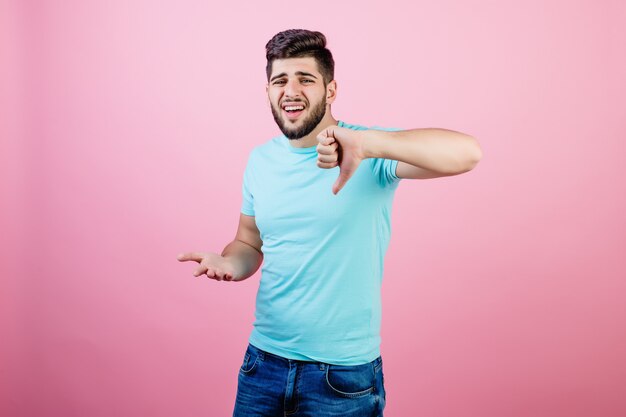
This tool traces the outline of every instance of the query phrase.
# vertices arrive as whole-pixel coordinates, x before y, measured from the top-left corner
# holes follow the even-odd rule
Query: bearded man
[[[372,128],[351,124],[335,119],[330,109],[337,95],[333,58],[323,33],[297,29],[278,33],[266,45],[267,67],[267,93],[273,117],[283,134],[251,150],[244,174],[240,220],[235,238],[220,254],[195,252],[178,255],[180,261],[195,261],[200,264],[193,274],[221,281],[241,281],[251,276],[263,265],[256,301],[255,321],[239,372],[233,416],[383,416],[385,397],[382,357],[380,353],[381,291],[384,258],[390,238],[390,219],[393,197],[401,179],[425,179],[462,174],[474,168],[481,158],[481,148],[472,136],[451,130],[430,128],[406,130]]]

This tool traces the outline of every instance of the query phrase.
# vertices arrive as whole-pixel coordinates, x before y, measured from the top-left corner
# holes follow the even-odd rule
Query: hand
[[[208,277],[220,281],[232,281],[234,277],[234,267],[227,259],[222,256],[215,253],[207,253],[192,252],[188,253],[183,253],[178,255],[177,259],[182,262],[189,261],[195,261],[199,263],[198,268],[194,271],[193,275],[197,277],[204,274]]]
[[[327,169],[339,166],[340,170],[339,176],[332,188],[332,192],[336,195],[351,177],[357,169],[362,160],[365,159],[363,149],[363,137],[360,131],[334,126],[330,126],[321,132],[317,137],[319,144],[317,145],[318,159],[317,165],[321,168]]]

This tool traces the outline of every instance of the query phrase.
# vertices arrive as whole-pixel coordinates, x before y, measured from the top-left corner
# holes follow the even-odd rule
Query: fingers
[[[189,252],[187,253],[182,253],[177,256],[177,259],[182,262],[185,261],[195,261],[199,263],[199,265],[193,273],[194,277],[199,277],[205,275],[209,278],[221,281],[233,281],[233,276],[232,272],[226,272],[216,266],[221,264],[219,262],[213,264],[211,254],[196,252]]]
[[[325,145],[329,145],[335,142],[334,133],[331,128],[327,128],[318,135],[317,138],[320,144]]]
[[[318,154],[318,161],[326,163],[330,163],[338,161],[338,156],[339,156],[338,152],[335,152],[331,154]]]
[[[318,156],[318,160],[317,165],[321,168],[332,168],[338,166],[339,152],[337,151],[338,147],[338,143],[334,141],[331,145],[327,145],[318,144],[317,148]]]
[[[336,153],[338,146],[339,146],[337,142],[333,142],[332,144],[328,145],[318,144],[316,148],[318,153],[318,154],[329,155]]]
[[[218,269],[205,266],[202,265],[194,271],[193,275],[196,277],[200,277],[201,275],[205,275],[209,278],[214,279],[218,281],[232,281],[232,273],[227,273]]]
[[[193,273],[194,276],[197,277],[203,274],[208,273],[209,268],[208,267],[201,264]]]
[[[203,254],[195,252],[189,252],[187,253],[182,253],[177,256],[177,259],[182,262],[187,261],[192,261],[201,262],[203,259]]]
[[[317,164],[318,167],[323,168],[327,168],[325,169],[332,168],[338,166],[338,162],[334,162],[328,163],[318,161]]]
[[[225,281],[231,281],[232,279],[232,274],[226,272],[218,269],[214,269],[214,270],[209,269],[207,272],[207,276],[210,278],[220,281],[224,280]],[[209,275],[209,271],[211,272],[211,275]]]

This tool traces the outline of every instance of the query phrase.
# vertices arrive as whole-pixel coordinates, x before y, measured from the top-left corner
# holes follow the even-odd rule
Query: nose
[[[298,97],[300,89],[299,88],[299,81],[296,79],[292,79],[287,81],[284,92],[285,96],[290,97]]]

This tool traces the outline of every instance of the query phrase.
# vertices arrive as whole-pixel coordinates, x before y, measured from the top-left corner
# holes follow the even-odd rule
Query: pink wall
[[[264,44],[274,33],[294,26],[324,31],[337,61],[338,98],[333,113],[346,122],[397,127],[445,127],[475,135],[483,146],[484,159],[473,172],[457,177],[403,182],[397,192],[383,292],[383,351],[389,416],[454,417],[613,417],[626,415],[626,281],[625,83],[626,9],[623,1],[490,1],[391,2],[233,2],[214,6],[205,1],[160,3],[152,1],[0,1],[0,155],[2,274],[0,297],[0,415],[4,417],[225,416],[231,413],[239,367],[251,326],[259,275],[239,284],[193,278],[193,266],[176,262],[178,252],[191,250],[220,251],[234,236],[241,199],[240,188],[244,165],[250,148],[278,134],[264,96]]]

